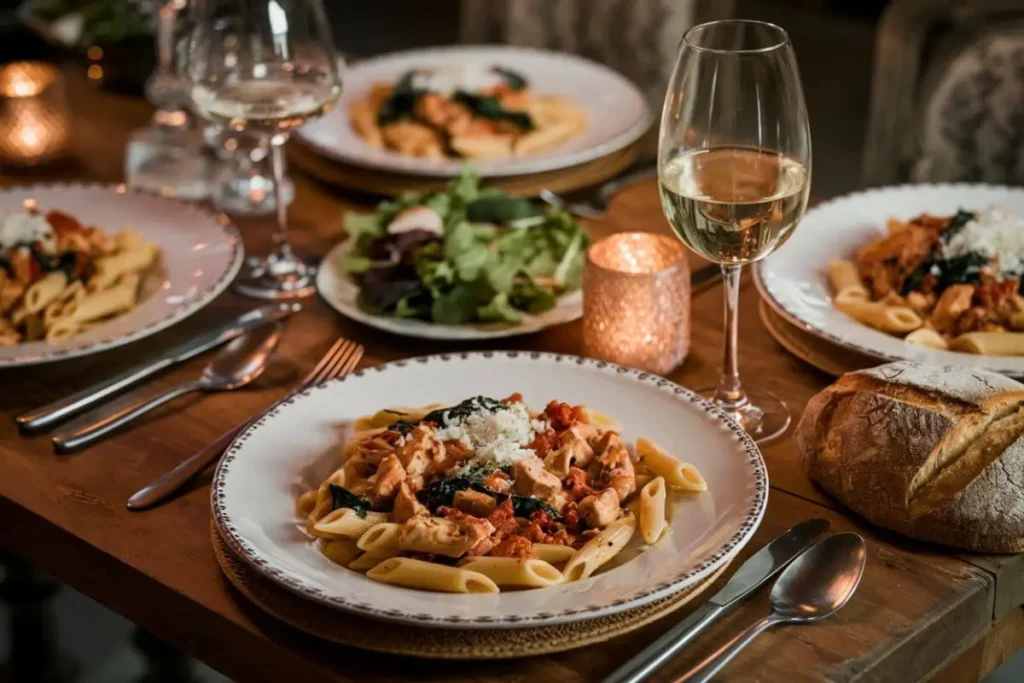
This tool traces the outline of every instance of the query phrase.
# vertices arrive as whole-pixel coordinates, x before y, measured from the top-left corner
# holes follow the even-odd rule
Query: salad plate
[[[407,155],[385,147],[374,146],[356,132],[350,120],[352,108],[367,97],[378,83],[395,83],[411,70],[450,70],[501,67],[513,70],[529,81],[531,90],[546,96],[557,96],[581,109],[587,116],[587,126],[564,142],[529,155],[475,160],[480,177],[525,175],[575,166],[600,158],[626,147],[641,137],[651,124],[652,117],[640,90],[627,79],[607,67],[578,57],[529,48],[509,46],[447,46],[405,51],[364,60],[348,66],[344,74],[345,88],[337,107],[322,118],[296,132],[295,137],[298,142],[322,156],[337,162],[402,174],[445,178],[459,176],[461,161],[448,158],[426,158]]]
[[[96,322],[83,331],[60,342],[34,341],[0,347],[0,368],[31,365],[75,358],[121,346],[158,332],[197,312],[227,288],[241,266],[243,255],[241,237],[226,218],[195,206],[159,196],[126,190],[123,186],[91,184],[56,184],[11,188],[0,191],[0,224],[8,216],[23,212],[27,202],[34,202],[41,212],[56,211],[76,217],[84,224],[112,232],[130,228],[159,251],[159,261],[141,281],[137,302],[131,309],[116,317]]]
[[[588,236],[571,215],[561,210],[541,207],[525,199],[513,197],[497,189],[481,188],[469,168],[442,192],[427,195],[410,194],[379,204],[373,213],[347,213],[344,224],[349,237],[329,252],[318,269],[317,284],[321,296],[342,315],[388,332],[422,338],[458,340],[498,338],[530,333],[582,317],[582,298],[579,290]]]
[[[857,321],[834,306],[827,265],[836,260],[854,258],[861,247],[886,235],[888,218],[906,221],[920,215],[953,216],[959,211],[980,212],[993,207],[999,207],[1016,216],[1024,216],[1024,189],[1003,186],[976,184],[916,184],[873,189],[840,197],[819,205],[807,212],[799,227],[785,245],[755,266],[755,281],[762,297],[774,311],[806,332],[844,348],[884,361],[913,360],[944,365],[977,367],[1017,377],[1024,376],[1024,357],[1018,356],[972,354],[916,345]]]
[[[424,357],[366,369],[304,393],[268,414],[234,442],[215,473],[212,492],[214,519],[219,533],[251,568],[304,599],[376,619],[430,627],[489,629],[552,625],[614,614],[673,594],[700,583],[730,561],[750,539],[765,511],[769,483],[763,459],[753,441],[718,409],[691,392],[663,378],[603,362],[571,356],[524,352],[482,352]],[[672,456],[689,462],[702,473],[708,489],[700,494],[672,494],[667,513],[668,531],[653,545],[633,544],[621,552],[622,561],[604,567],[588,578],[529,591],[477,594],[439,594],[377,582],[330,562],[305,533],[305,521],[296,515],[296,501],[338,467],[341,444],[351,435],[355,420],[383,405],[455,404],[467,396],[506,396],[519,392],[527,405],[541,408],[551,399],[584,405],[619,420],[626,443],[642,435],[660,444]]]

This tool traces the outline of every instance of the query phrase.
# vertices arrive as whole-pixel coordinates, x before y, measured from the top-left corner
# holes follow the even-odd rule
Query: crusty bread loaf
[[[811,399],[796,431],[796,444],[809,477],[851,509],[877,525],[920,539],[963,549],[988,552],[1024,552],[1024,385],[999,374],[959,367],[942,367],[899,362],[847,374]]]

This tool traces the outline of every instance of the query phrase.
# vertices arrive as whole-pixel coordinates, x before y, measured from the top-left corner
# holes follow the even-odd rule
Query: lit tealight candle
[[[66,148],[69,134],[69,124],[60,74],[52,65],[36,62],[15,62],[0,68],[0,160],[23,166],[33,166],[51,161],[63,154]]]
[[[583,350],[585,355],[661,374],[666,374],[683,362],[689,348],[690,336],[690,274],[685,250],[679,242],[669,237],[645,233],[619,233],[597,242],[588,249],[583,284]]]

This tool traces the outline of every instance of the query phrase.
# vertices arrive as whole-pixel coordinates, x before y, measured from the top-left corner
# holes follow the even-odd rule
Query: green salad
[[[482,188],[471,170],[465,168],[459,177],[435,195],[409,194],[379,204],[373,213],[346,213],[344,226],[354,246],[342,256],[342,268],[360,284],[359,305],[370,313],[449,324],[477,322],[519,323],[527,313],[539,313],[554,307],[559,296],[579,288],[588,236],[569,213],[555,209],[542,209],[528,200],[514,197],[498,189]]]

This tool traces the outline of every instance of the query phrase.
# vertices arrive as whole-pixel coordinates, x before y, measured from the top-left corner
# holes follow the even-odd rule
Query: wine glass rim
[[[780,26],[771,22],[748,19],[724,19],[699,24],[691,27],[684,33],[683,41],[686,46],[696,51],[717,54],[765,54],[783,48],[790,43],[788,33]],[[742,48],[734,49],[714,48],[701,45],[691,39],[694,33],[716,26],[729,24],[736,25],[755,25],[765,27],[777,33],[779,38],[776,43],[757,48]]]

